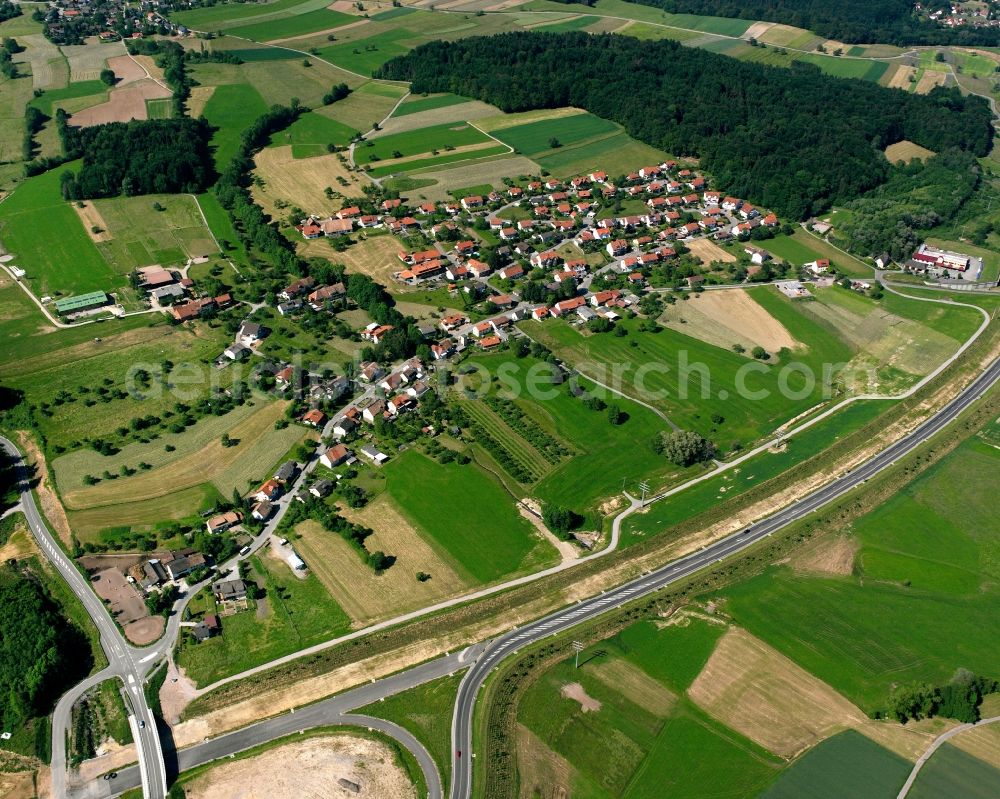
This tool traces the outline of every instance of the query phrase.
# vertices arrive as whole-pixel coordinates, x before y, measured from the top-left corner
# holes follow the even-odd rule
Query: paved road
[[[978,722],[962,724],[942,734],[935,739],[914,765],[904,785],[898,794],[896,799],[904,799],[909,793],[919,773],[925,764],[939,747],[951,738],[972,728],[1000,722],[1000,716],[978,720]]]
[[[466,667],[480,655],[484,647],[480,644],[465,650],[442,657],[375,682],[363,685],[344,693],[203,742],[176,753],[178,770],[182,772],[200,765],[241,752],[272,740],[322,726],[347,725],[378,730],[397,740],[413,754],[422,769],[431,799],[440,799],[443,795],[441,778],[436,765],[424,746],[405,730],[390,722],[348,712],[425,683],[454,673]],[[134,766],[122,770],[114,780],[92,782],[83,790],[72,794],[73,799],[107,799],[140,784],[139,769]]]
[[[905,437],[897,441],[856,469],[807,495],[792,505],[759,522],[704,549],[612,590],[554,613],[492,641],[463,679],[458,692],[452,726],[453,762],[452,799],[469,799],[472,788],[472,727],[475,705],[479,690],[492,670],[521,647],[569,629],[630,601],[652,593],[737,553],[838,498],[890,466],[945,427],[1000,379],[999,358],[954,399]]]
[[[92,676],[61,698],[54,713],[52,757],[52,794],[57,797],[66,796],[66,738],[64,732],[68,728],[72,706],[82,693],[105,679],[116,678],[121,680],[125,689],[140,767],[144,795],[150,799],[160,799],[166,795],[166,772],[155,720],[143,694],[143,680],[147,671],[143,660],[147,653],[127,645],[107,610],[73,562],[67,557],[49,531],[36,506],[28,481],[29,474],[16,446],[6,438],[0,437],[0,444],[17,463],[21,493],[21,506],[30,529],[41,551],[49,560],[85,608],[99,632],[101,645],[110,665],[97,675]]]

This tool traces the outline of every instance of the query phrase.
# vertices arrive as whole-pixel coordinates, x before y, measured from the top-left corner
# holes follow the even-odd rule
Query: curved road
[[[997,359],[953,400],[907,435],[894,443],[853,471],[831,482],[776,513],[697,552],[612,590],[551,614],[492,641],[463,679],[459,688],[452,725],[452,799],[467,799],[471,796],[473,771],[472,734],[475,703],[480,689],[489,675],[503,660],[521,647],[565,631],[621,605],[659,590],[746,549],[766,537],[828,504],[892,465],[945,427],[1000,380],[1000,359]]]

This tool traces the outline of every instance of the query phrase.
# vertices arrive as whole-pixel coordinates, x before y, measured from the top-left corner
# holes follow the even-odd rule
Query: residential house
[[[324,466],[331,469],[350,459],[352,455],[351,451],[343,444],[336,444],[326,449],[320,456],[320,463]]]
[[[386,411],[386,404],[382,399],[377,399],[365,408],[362,413],[362,417],[364,421],[370,424],[374,424],[376,419],[382,417]]]
[[[273,501],[280,497],[283,490],[281,484],[278,480],[272,478],[263,483],[253,496],[256,501]]]
[[[231,345],[225,349],[223,355],[230,360],[235,361],[241,361],[251,356],[252,352],[247,346],[237,343],[232,345]]]
[[[251,347],[266,337],[267,333],[266,329],[261,325],[255,322],[244,321],[241,325],[237,333],[237,340],[245,346]]]
[[[217,601],[222,602],[234,602],[246,600],[248,593],[248,585],[241,579],[235,578],[233,579],[219,580],[212,583],[211,590]]]
[[[270,518],[274,511],[274,507],[269,501],[265,500],[255,504],[251,510],[251,515],[255,520],[263,522]]]
[[[316,408],[308,410],[301,418],[301,421],[307,425],[316,428],[320,428],[326,423],[326,414],[322,411]]]
[[[187,548],[171,554],[171,558],[165,561],[163,565],[169,579],[175,581],[182,578],[196,568],[206,565],[206,559],[204,555],[190,548]]]
[[[243,517],[241,513],[237,511],[230,511],[211,517],[206,523],[207,531],[212,534],[221,533],[242,522]]]
[[[287,484],[295,479],[298,474],[300,469],[299,464],[294,461],[287,461],[280,466],[274,475],[274,479],[283,484]]]
[[[329,495],[332,491],[334,487],[334,482],[328,479],[322,479],[315,482],[309,489],[309,493],[318,498],[322,498]]]

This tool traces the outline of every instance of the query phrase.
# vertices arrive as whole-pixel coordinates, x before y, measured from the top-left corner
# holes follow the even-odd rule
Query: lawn
[[[568,116],[563,116],[500,129],[493,135],[520,153],[532,158],[545,154],[549,154],[556,149],[612,135],[620,131],[620,127],[612,122],[588,113],[581,113]],[[552,138],[559,142],[556,148],[552,146]]]
[[[946,799],[950,797],[962,797],[962,799],[989,799],[997,795],[997,788],[1000,783],[1000,770],[946,742],[930,759],[922,769],[909,794],[914,799]]]
[[[460,122],[443,124],[376,138],[371,138],[355,149],[355,159],[360,164],[372,163],[376,161],[421,155],[469,145],[486,144],[492,140],[470,124]]]
[[[298,37],[335,28],[358,21],[356,17],[326,8],[318,10],[272,19],[255,24],[242,25],[232,32],[235,35],[256,41],[269,41],[279,39]]]
[[[181,267],[188,259],[217,254],[219,250],[205,224],[195,198],[189,195],[147,195],[139,197],[122,197],[90,201],[100,215],[109,238],[96,245],[116,273],[128,273],[138,267],[155,264],[171,267]]]
[[[408,99],[395,112],[394,116],[403,116],[469,102],[468,98],[457,95],[444,93],[422,96],[414,96]]]
[[[820,743],[808,751],[787,768],[770,789],[761,795],[760,799],[839,799],[850,796],[864,797],[868,799],[894,799],[909,773],[911,764],[896,754],[880,746],[868,738],[853,730],[847,730]]]
[[[271,146],[291,145],[294,158],[306,158],[323,155],[328,152],[328,144],[346,146],[355,135],[357,131],[346,125],[324,115],[311,112],[302,115],[288,128],[272,136]]]
[[[556,554],[550,544],[539,540],[531,524],[518,514],[512,498],[491,477],[474,465],[440,464],[413,450],[401,454],[383,468],[387,478],[387,490],[403,513],[438,551],[444,554],[458,573],[478,583],[488,583],[517,572],[533,571],[552,562]]]
[[[60,192],[60,176],[64,169],[49,171],[27,179],[0,206],[0,237],[4,250],[15,255],[14,264],[27,271],[27,280],[36,295],[58,296],[80,294],[96,290],[110,291],[126,284],[125,272],[117,271],[106,262],[85,229],[83,223],[71,205],[62,199]],[[66,165],[71,169],[79,166],[77,162]]]
[[[256,609],[223,618],[223,634],[200,644],[187,641],[181,645],[177,658],[178,665],[185,669],[186,675],[198,684],[203,685],[347,632],[350,627],[349,618],[332,599],[315,576],[310,575],[303,579],[296,578],[285,563],[264,554],[251,558],[253,579],[265,589],[265,598],[256,602]]]
[[[211,139],[216,167],[221,172],[227,167],[237,151],[240,144],[242,132],[253,122],[267,110],[267,105],[257,90],[251,85],[244,83],[217,85],[204,108],[203,116],[217,129]]]
[[[451,763],[451,719],[461,675],[453,675],[438,679],[386,698],[379,702],[352,711],[395,722],[412,733],[428,750],[440,772],[445,793],[448,789]]]

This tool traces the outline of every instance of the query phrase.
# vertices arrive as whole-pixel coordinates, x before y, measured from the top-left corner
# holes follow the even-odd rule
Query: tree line
[[[44,716],[50,711],[59,696],[88,673],[91,666],[90,647],[82,632],[68,622],[36,576],[26,569],[6,563],[0,569],[0,719],[5,730],[16,730],[29,719]]]
[[[777,22],[810,30],[829,39],[847,43],[885,43],[903,46],[926,45],[1000,46],[1000,28],[970,27],[948,28],[915,12],[913,0],[778,0],[629,0],[638,4],[660,8],[670,13],[685,13]],[[930,10],[933,3],[925,3],[924,13]],[[950,3],[944,6],[950,12]]]
[[[68,158],[82,157],[83,162],[78,172],[68,170],[60,177],[63,197],[71,200],[159,193],[200,193],[214,181],[215,173],[208,145],[212,130],[205,119],[176,118],[163,120],[135,120],[128,122],[115,122],[83,128],[69,125],[62,126],[64,152]]]
[[[962,96],[957,89],[938,88],[927,95],[911,95],[866,82],[825,76],[814,65],[797,62],[790,68],[771,67],[665,41],[651,42],[611,34],[515,32],[449,42],[431,42],[384,64],[378,77],[412,82],[413,92],[451,92],[487,101],[509,112],[574,105],[621,124],[630,135],[672,154],[697,156],[725,189],[791,218],[802,219],[863,194],[888,179],[890,167],[881,150],[905,138],[937,151],[955,146],[981,156],[989,151],[992,139],[991,112],[984,98]]]

